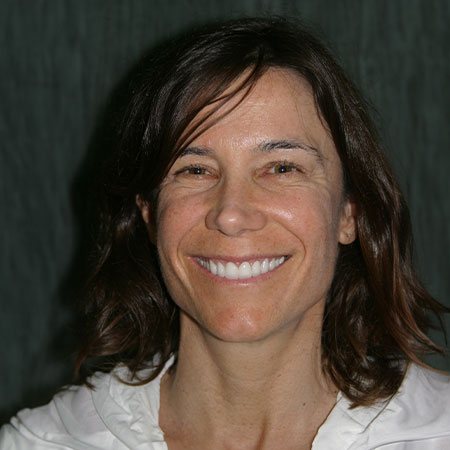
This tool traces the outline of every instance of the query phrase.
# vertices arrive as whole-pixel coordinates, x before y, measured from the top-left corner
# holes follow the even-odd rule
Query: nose
[[[209,210],[206,217],[206,227],[212,230],[216,230],[227,236],[239,236],[247,232],[260,230],[265,226],[267,218],[260,204],[255,198],[254,189],[250,182],[233,180],[235,182],[227,182],[220,186],[214,196],[211,208]]]

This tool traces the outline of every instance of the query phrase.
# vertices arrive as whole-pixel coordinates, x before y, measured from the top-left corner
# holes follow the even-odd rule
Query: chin
[[[218,339],[227,342],[255,342],[265,338],[273,332],[276,327],[272,321],[274,317],[266,312],[255,309],[250,310],[246,309],[228,309],[220,312],[209,318],[208,322],[205,328],[212,335]]]

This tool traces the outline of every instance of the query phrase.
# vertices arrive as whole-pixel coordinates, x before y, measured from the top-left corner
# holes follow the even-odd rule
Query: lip
[[[209,256],[203,255],[197,254],[199,255],[192,255],[191,258],[196,259],[200,259],[216,261],[220,261],[225,263],[230,262],[237,264],[241,264],[244,262],[248,262],[252,263],[256,261],[260,261],[266,259],[274,259],[283,257],[287,259],[291,256],[290,255],[284,254],[273,254],[251,255],[238,257],[234,256],[214,255]]]
[[[207,257],[205,255],[192,257],[196,265],[206,274],[216,281],[246,284],[269,277],[289,259],[290,255],[256,255],[242,257],[220,256],[215,255]]]

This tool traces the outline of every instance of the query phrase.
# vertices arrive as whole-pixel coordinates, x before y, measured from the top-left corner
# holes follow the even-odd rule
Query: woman
[[[438,315],[446,309],[433,300],[418,282],[411,265],[411,235],[407,207],[384,157],[360,95],[318,40],[295,24],[276,18],[235,20],[199,31],[141,65],[119,135],[117,149],[108,165],[103,183],[106,189],[96,267],[90,282],[86,306],[87,330],[85,343],[79,354],[78,369],[84,385],[63,390],[44,408],[22,411],[1,433],[2,448],[204,449],[450,449],[450,388],[448,378],[424,367],[421,356],[441,350],[427,338],[428,312]]]

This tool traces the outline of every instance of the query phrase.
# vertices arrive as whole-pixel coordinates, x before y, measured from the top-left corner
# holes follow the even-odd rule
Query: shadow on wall
[[[40,350],[39,367],[45,367],[45,372],[41,378],[46,379],[45,374],[49,374],[48,379],[53,380],[47,384],[41,383],[33,385],[32,373],[29,374],[30,381],[29,386],[21,393],[21,400],[11,405],[0,405],[0,425],[6,422],[21,409],[38,407],[48,402],[55,393],[65,385],[77,383],[74,371],[74,362],[76,358],[77,349],[82,337],[84,326],[82,312],[83,289],[92,266],[92,251],[99,224],[98,207],[102,192],[101,169],[114,149],[120,124],[130,96],[131,80],[138,74],[143,61],[160,53],[172,42],[176,41],[189,31],[183,31],[170,39],[158,42],[145,52],[118,82],[111,92],[98,113],[93,133],[89,141],[84,159],[78,170],[70,188],[71,206],[75,220],[75,251],[67,271],[60,283],[55,296],[54,307],[51,313],[51,322],[56,324],[55,329],[46,347]],[[33,368],[32,361],[29,366],[32,372]]]

